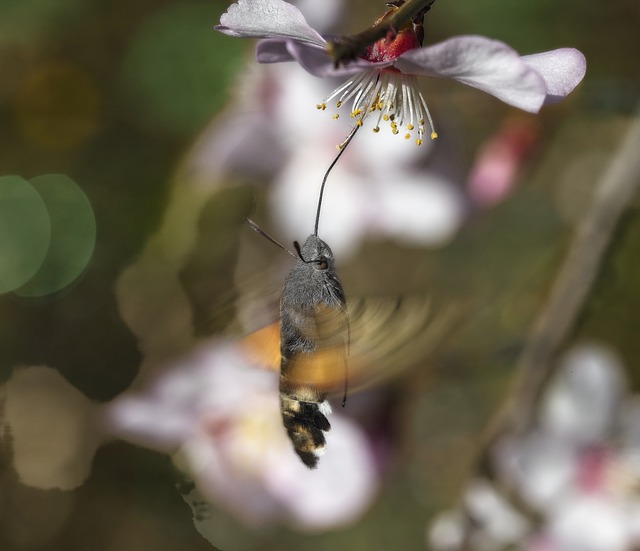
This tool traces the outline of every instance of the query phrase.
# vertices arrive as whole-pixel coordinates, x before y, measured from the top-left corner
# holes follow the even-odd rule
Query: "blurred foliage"
[[[4,0],[0,5],[0,176],[18,175],[27,180],[45,174],[64,173],[80,186],[94,210],[97,235],[92,260],[77,281],[46,296],[30,297],[7,293],[0,296],[0,380],[6,380],[16,366],[45,364],[59,370],[65,378],[93,400],[106,401],[126,389],[136,375],[141,359],[139,344],[120,317],[114,294],[115,281],[158,227],[169,202],[175,170],[198,134],[234,95],[233,80],[251,60],[252,43],[219,35],[211,29],[227,6],[227,1],[117,0]],[[474,456],[474,442],[508,386],[514,361],[566,249],[566,244],[600,170],[610,159],[639,96],[640,4],[635,0],[538,2],[439,0],[427,17],[428,43],[453,35],[477,33],[505,40],[524,54],[571,44],[584,52],[589,63],[586,81],[568,102],[542,112],[543,143],[525,169],[518,192],[488,215],[472,217],[457,239],[446,249],[428,253],[379,242],[367,243],[357,258],[340,267],[346,289],[366,286],[392,290],[399,274],[405,284],[472,304],[471,314],[431,366],[418,366],[393,388],[401,445],[378,501],[360,524],[329,534],[305,535],[277,529],[247,534],[221,511],[213,511],[225,526],[227,549],[424,549],[424,529],[431,514],[453,501]],[[37,491],[21,486],[10,466],[10,438],[2,443],[0,507],[24,525],[0,523],[0,549],[156,551],[212,548],[194,529],[190,511],[173,487],[177,476],[166,457],[123,444],[111,444],[98,451],[91,478],[77,492]],[[636,389],[640,383],[635,317],[640,305],[640,222],[636,208],[625,217],[575,336],[601,339],[615,346],[625,359]],[[253,197],[262,200],[263,191],[244,187],[240,192],[220,195],[203,209],[198,244],[181,275],[201,335],[226,327],[232,315],[212,314],[219,297],[229,291],[242,218],[247,214]],[[429,83],[434,110],[465,136],[459,170],[464,173],[477,147],[510,112],[495,101],[444,83]],[[344,31],[358,31],[383,8],[367,0],[352,0]],[[29,539],[29,529],[65,503],[67,514],[51,531]]]

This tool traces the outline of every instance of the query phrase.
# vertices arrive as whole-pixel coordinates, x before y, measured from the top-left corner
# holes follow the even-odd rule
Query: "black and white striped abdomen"
[[[329,431],[331,426],[326,416],[331,412],[331,405],[324,399],[317,401],[319,397],[312,396],[313,392],[301,388],[298,392],[280,391],[281,410],[284,426],[297,454],[308,468],[315,468],[320,457],[325,453],[326,445],[325,432]]]

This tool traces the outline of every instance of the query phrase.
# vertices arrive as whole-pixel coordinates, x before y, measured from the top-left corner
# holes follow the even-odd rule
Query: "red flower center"
[[[421,46],[412,27],[411,26],[401,29],[395,36],[388,36],[379,40],[368,47],[366,52],[363,58],[371,62],[390,61],[394,60],[406,51],[417,48]]]

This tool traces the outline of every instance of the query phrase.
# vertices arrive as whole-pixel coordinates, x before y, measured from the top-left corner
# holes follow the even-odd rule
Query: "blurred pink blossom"
[[[502,439],[494,450],[500,486],[514,487],[518,496],[538,518],[530,518],[493,488],[494,505],[481,510],[469,504],[473,486],[466,491],[466,509],[477,525],[472,531],[473,549],[506,549],[510,546],[531,551],[631,551],[640,545],[640,399],[630,396],[619,360],[608,348],[591,344],[574,348],[564,360],[560,370],[544,396],[537,424],[526,435]],[[460,511],[452,511],[439,516],[430,529],[429,538],[434,548],[440,550],[461,549],[465,519]],[[496,522],[502,529],[496,532]]]
[[[471,201],[480,207],[485,208],[491,207],[503,201],[515,186],[521,167],[534,150],[537,143],[540,131],[539,126],[529,119],[513,118],[507,120],[492,137],[487,140],[478,153],[468,176],[467,189]]]
[[[126,393],[110,404],[106,412],[106,422],[112,434],[134,443],[171,454],[175,463],[191,477],[200,493],[207,499],[228,510],[250,527],[275,522],[284,522],[302,530],[318,531],[336,528],[351,523],[364,513],[373,500],[379,484],[369,444],[360,428],[339,413],[332,415],[327,450],[317,469],[311,471],[303,465],[295,454],[283,428],[279,407],[277,374],[253,365],[236,341],[213,341],[204,344],[169,369],[142,393]]]

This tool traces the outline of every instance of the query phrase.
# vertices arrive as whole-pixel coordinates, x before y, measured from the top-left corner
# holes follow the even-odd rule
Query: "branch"
[[[386,17],[374,25],[355,35],[338,38],[328,44],[327,51],[334,60],[336,67],[356,57],[370,45],[387,35],[390,31],[395,32],[409,22],[413,17],[421,11],[427,12],[436,0],[408,0],[398,8],[388,17]]]
[[[478,452],[473,475],[496,481],[500,478],[491,460],[491,448],[505,433],[520,434],[526,430],[534,418],[534,410],[557,364],[555,358],[562,344],[569,338],[600,269],[615,229],[628,206],[640,190],[640,111],[633,121],[631,127],[617,153],[596,186],[590,208],[581,222],[571,243],[567,255],[552,287],[549,298],[533,326],[527,343],[519,359],[517,367],[518,375],[505,401],[488,426]],[[466,516],[463,549],[469,548],[473,520],[465,509]],[[503,484],[500,489],[502,494],[518,501],[518,489]]]
[[[576,232],[563,265],[553,285],[547,304],[540,313],[533,327],[528,342],[519,360],[519,375],[503,413],[505,417],[501,424],[510,423],[517,429],[522,429],[522,419],[530,419],[536,399],[552,370],[553,360],[561,344],[566,340],[574,326],[596,278],[615,229],[624,212],[637,193],[640,185],[640,118],[637,115],[617,153],[596,187],[591,206]]]

